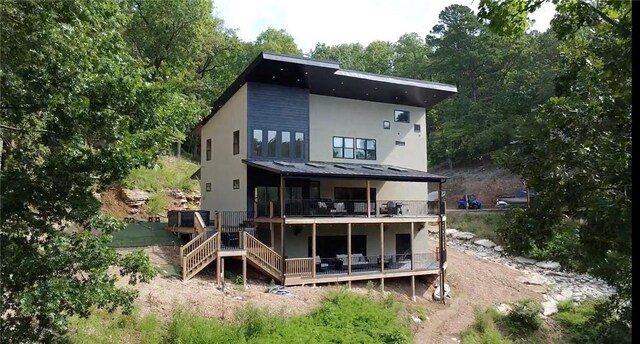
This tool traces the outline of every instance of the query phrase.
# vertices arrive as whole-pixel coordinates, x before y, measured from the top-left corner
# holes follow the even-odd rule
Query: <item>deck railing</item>
[[[312,277],[312,268],[313,270],[314,259],[310,257],[305,258],[293,258],[285,259],[285,276],[288,277],[306,277],[304,278]]]
[[[207,239],[194,249],[182,258],[183,270],[183,280],[185,280],[198,271],[202,264],[216,254],[218,247],[218,240],[219,238],[218,233],[216,233]]]
[[[282,270],[282,257],[276,252],[261,242],[256,238],[249,234],[245,232],[243,234],[243,245],[247,253],[253,261],[257,263],[270,268],[279,272],[283,271]]]
[[[444,202],[420,200],[385,200],[371,201],[367,207],[367,200],[345,200],[323,199],[290,199],[285,201],[284,216],[295,217],[319,217],[326,216],[331,217],[352,216],[366,217],[368,211],[370,217],[404,216],[409,217],[423,216],[445,214],[445,209]],[[270,202],[256,202],[254,205],[257,217],[279,217],[279,209],[276,209],[278,203]],[[437,207],[439,202],[442,207]]]
[[[199,234],[186,244],[182,246],[181,246],[180,250],[181,264],[182,262],[182,258],[183,258],[192,251],[199,246],[205,241],[205,233],[204,232],[200,234]]]

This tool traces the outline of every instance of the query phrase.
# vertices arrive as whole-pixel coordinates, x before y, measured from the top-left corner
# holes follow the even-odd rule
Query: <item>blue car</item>
[[[477,199],[475,195],[464,195],[457,201],[457,205],[459,209],[480,209],[481,207],[481,203],[479,199]]]

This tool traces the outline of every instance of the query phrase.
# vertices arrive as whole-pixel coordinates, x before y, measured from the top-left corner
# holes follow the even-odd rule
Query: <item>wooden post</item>
[[[274,212],[273,205],[273,201],[269,201],[269,218],[273,218]]]
[[[347,245],[348,267],[348,275],[351,275],[352,269],[352,250],[351,245],[352,247],[351,241],[352,243],[351,228],[351,223],[348,223],[347,226],[348,241]]]
[[[220,258],[221,266],[221,272],[220,277],[223,281],[224,284],[224,270],[225,272],[224,263],[224,258]]]
[[[258,202],[256,201],[254,201],[254,209],[253,214],[254,219],[258,217]]]
[[[444,273],[444,242],[443,235],[444,237],[444,232],[442,224],[443,219],[442,216],[442,180],[439,184],[438,192],[439,210],[438,222],[439,228],[439,251],[440,257],[439,256],[440,263],[439,261],[440,269],[440,298],[443,304],[446,304],[444,292],[445,286],[444,287],[445,282]]]
[[[285,180],[283,175],[281,175],[280,178],[280,216],[281,218],[285,218]]]
[[[275,242],[274,232],[274,228],[273,223],[270,222],[269,224],[270,236],[270,246],[273,250],[275,246],[274,240]]]
[[[221,260],[220,256],[219,251],[215,254],[217,255],[216,262],[216,283],[219,284],[220,284],[221,265],[220,259]],[[218,242],[220,241],[219,239]]]
[[[246,259],[246,255],[244,256],[242,256],[242,265],[243,281],[243,285],[245,288],[246,290],[247,286],[247,268]]]
[[[367,206],[367,217],[370,217],[371,211],[370,207],[371,207],[370,187],[370,182],[368,179],[366,182],[366,188]]]
[[[412,275],[411,277],[412,295],[412,301],[415,302],[416,302],[416,294],[415,279],[415,275]]]
[[[410,225],[410,232],[411,242],[410,246],[411,254],[411,270],[414,270],[415,268],[414,257],[414,222],[411,222]]]
[[[316,276],[316,264],[321,264],[321,262],[316,262],[316,227],[316,223],[312,223],[312,255],[313,259],[312,270],[312,277],[315,278]]]
[[[384,253],[384,223],[380,223],[380,246],[381,272],[384,272],[384,262],[385,258]]]
[[[280,229],[281,235],[280,241],[281,247],[281,259],[282,263],[281,280],[284,286],[285,271],[286,269],[285,252],[285,242],[284,237],[285,233],[284,230],[285,226],[284,224],[284,220],[280,223],[281,227],[281,231]]]

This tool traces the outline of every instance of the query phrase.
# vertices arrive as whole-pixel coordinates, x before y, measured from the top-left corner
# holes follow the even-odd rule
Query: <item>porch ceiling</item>
[[[370,180],[393,181],[416,182],[435,182],[440,183],[445,182],[448,177],[434,174],[423,171],[390,165],[345,163],[319,162],[287,162],[275,160],[248,160],[246,159],[242,161],[247,165],[289,177],[307,177],[331,179],[349,179]]]

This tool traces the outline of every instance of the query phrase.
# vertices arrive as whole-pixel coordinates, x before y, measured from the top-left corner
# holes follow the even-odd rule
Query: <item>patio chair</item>
[[[322,261],[320,256],[316,256],[315,258],[316,270],[319,271],[325,271],[328,269],[329,265],[328,263]]]

